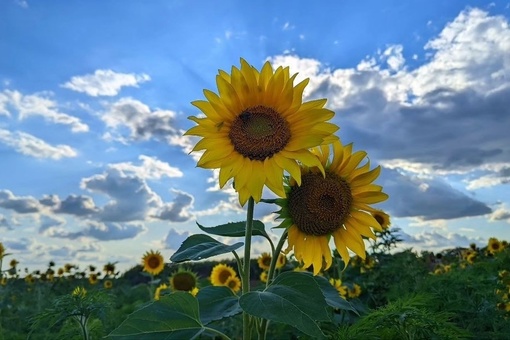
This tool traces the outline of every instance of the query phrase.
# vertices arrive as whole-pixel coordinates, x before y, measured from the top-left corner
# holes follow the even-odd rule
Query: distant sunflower
[[[113,263],[108,262],[108,263],[104,265],[103,270],[104,271],[106,275],[114,275],[115,273],[115,264]]]
[[[0,259],[2,259],[5,255],[5,248],[1,242],[0,243]]]
[[[24,279],[26,283],[28,283],[30,285],[34,284],[36,279],[35,278],[32,274],[28,274]]]
[[[19,263],[16,259],[12,259],[10,262],[10,266],[11,268],[15,268]]]
[[[170,290],[170,287],[166,284],[162,283],[164,284],[161,284],[156,288],[154,296],[154,300],[158,301],[160,299],[161,295],[162,292],[165,291]]]
[[[492,254],[494,254],[503,250],[503,247],[500,241],[496,238],[490,238],[488,243],[488,247],[487,250]]]
[[[257,262],[260,268],[264,270],[269,270],[271,261],[272,258],[270,254],[266,252],[263,252],[259,257],[257,260]]]
[[[230,276],[225,283],[225,286],[229,287],[234,293],[237,293],[241,288],[241,283],[240,279],[236,276]]]
[[[153,275],[158,275],[164,268],[164,260],[160,252],[158,251],[155,252],[151,250],[150,252],[146,252],[142,258],[143,270]]]
[[[348,287],[347,294],[348,297],[351,298],[356,298],[360,296],[362,292],[361,287],[357,284],[353,284],[352,287]]]
[[[280,253],[276,262],[276,269],[279,269],[286,265],[287,260],[286,255],[281,253]]]
[[[337,279],[331,278],[329,281],[332,286],[337,290],[340,296],[345,297],[347,296],[347,287],[343,285],[342,286],[342,281],[339,279]]]
[[[231,267],[227,265],[220,263],[213,267],[210,278],[211,282],[212,285],[217,286],[221,286],[226,285],[227,280],[231,277],[236,277],[237,275],[234,269]]]
[[[196,298],[197,293],[198,295],[199,289],[198,287],[194,287],[191,291],[189,291],[191,295],[195,296]]]
[[[266,61],[260,72],[241,58],[241,68],[232,67],[231,75],[221,69],[216,77],[219,95],[209,90],[204,90],[205,99],[192,102],[206,117],[188,117],[197,124],[184,134],[202,137],[192,151],[205,150],[197,165],[204,168],[213,169],[219,168],[219,184],[222,188],[230,178],[234,179],[235,190],[239,193],[239,202],[242,206],[252,196],[256,202],[260,201],[264,185],[280,196],[284,196],[283,177],[284,170],[293,175],[299,184],[301,182],[298,161],[309,166],[316,166],[322,170],[322,166],[308,149],[338,139],[332,134],[338,130],[338,126],[327,122],[334,116],[334,112],[325,108],[326,98],[302,103],[303,92],[309,80],[307,79],[294,86],[293,83],[297,74],[290,76],[288,67],[278,67],[274,72],[270,63]]]
[[[266,283],[268,278],[268,272],[264,270],[264,271],[261,272],[260,277],[259,277],[261,282]]]
[[[3,276],[0,281],[0,285],[5,286],[7,285],[7,277],[5,276]]]
[[[198,279],[196,274],[192,271],[186,270],[179,268],[179,270],[172,274],[169,279],[171,287],[173,291],[191,291],[198,286]]]
[[[386,230],[391,224],[389,215],[383,211],[378,209],[374,209],[370,211],[372,215],[382,228],[384,230]]]
[[[371,183],[380,175],[380,166],[370,170],[370,162],[360,165],[367,153],[363,151],[352,152],[352,144],[343,146],[339,140],[332,144],[333,150],[333,156],[330,161],[330,146],[324,146],[313,149],[318,158],[325,169],[325,176],[321,175],[320,168],[301,166],[301,185],[292,177],[287,182],[287,199],[276,200],[281,209],[278,217],[284,219],[280,226],[288,229],[288,245],[287,252],[293,249],[296,259],[302,263],[305,269],[313,265],[314,276],[318,274],[320,270],[329,268],[332,263],[332,257],[328,242],[333,235],[336,248],[346,264],[350,261],[348,248],[364,259],[366,254],[363,237],[376,238],[372,228],[382,232],[382,227],[369,211],[374,209],[369,205],[387,200],[388,195],[382,192],[382,187]]]
[[[57,275],[60,276],[62,276],[64,273],[64,269],[63,268],[59,268],[57,271]]]
[[[111,289],[113,286],[113,282],[110,280],[105,280],[103,284],[105,289]]]
[[[92,285],[93,285],[97,284],[98,280],[98,277],[96,273],[90,273],[88,279],[89,283]]]

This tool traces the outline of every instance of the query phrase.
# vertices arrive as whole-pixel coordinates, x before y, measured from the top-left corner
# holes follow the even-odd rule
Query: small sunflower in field
[[[19,263],[16,259],[12,259],[9,264],[11,268],[16,268],[16,267]]]
[[[155,252],[151,250],[150,252],[146,252],[142,258],[143,270],[148,273],[153,275],[157,275],[164,270],[164,261],[163,257],[159,251]]]
[[[2,259],[5,255],[6,253],[5,250],[6,252],[5,248],[1,242],[0,243],[0,259]]]
[[[342,281],[339,279],[330,278],[329,283],[338,291],[339,295],[345,298],[347,296],[348,290],[346,286],[344,285],[342,285]]]
[[[275,264],[276,269],[280,269],[280,268],[284,267],[287,262],[287,258],[285,254],[281,253],[280,253],[276,262],[276,266]]]
[[[186,291],[190,292],[191,291],[198,286],[198,279],[197,274],[191,271],[179,268],[179,270],[172,274],[169,279],[171,287],[173,291]]]
[[[260,277],[259,277],[261,282],[266,283],[268,279],[268,272],[264,270],[264,271],[261,272]]]
[[[92,285],[93,285],[97,284],[98,280],[98,275],[95,273],[90,273],[88,279],[89,283]]]
[[[236,276],[230,276],[225,283],[225,286],[229,287],[234,293],[237,293],[241,288],[241,280]]]
[[[58,268],[57,273],[57,274],[59,277],[63,275],[64,273],[64,268]]]
[[[79,286],[75,288],[72,293],[72,296],[80,297],[81,298],[85,297],[85,296],[87,292],[85,288],[80,286]]]
[[[108,263],[104,265],[103,270],[105,273],[105,275],[114,275],[115,273],[116,267],[115,269],[115,264],[113,263],[108,262]]]
[[[7,285],[7,277],[5,276],[3,276],[0,281],[0,285],[5,286]]]
[[[113,282],[110,280],[105,280],[103,284],[104,288],[107,289],[111,289],[113,286]]]
[[[239,201],[242,206],[251,197],[258,203],[261,198],[263,187],[266,186],[279,196],[284,196],[283,175],[285,171],[293,175],[299,184],[301,180],[297,162],[322,169],[322,166],[308,149],[338,139],[333,135],[340,127],[326,121],[333,118],[334,112],[325,108],[326,99],[303,102],[303,92],[310,79],[305,80],[294,86],[294,81],[297,74],[291,76],[288,67],[278,67],[275,71],[269,62],[265,63],[260,72],[241,58],[241,68],[233,67],[230,74],[220,69],[216,79],[219,94],[204,89],[205,99],[192,102],[206,117],[188,117],[197,124],[184,134],[203,138],[194,146],[193,151],[205,150],[197,164],[200,168],[219,169],[219,184],[221,188],[233,177],[235,190],[239,195]]]
[[[154,296],[154,300],[158,301],[160,299],[162,291],[163,292],[170,292],[170,287],[166,284],[162,283],[164,284],[161,284],[156,288]]]
[[[500,241],[496,238],[490,238],[488,242],[488,244],[487,251],[492,254],[498,253],[499,252],[503,250],[504,248]]]
[[[344,146],[340,141],[336,141],[332,144],[333,156],[330,160],[330,145],[312,149],[325,169],[325,174],[317,167],[309,167],[302,165],[300,169],[301,184],[293,176],[287,181],[286,198],[275,201],[280,206],[279,217],[285,219],[279,226],[288,229],[288,247],[286,251],[294,250],[294,256],[307,268],[313,265],[313,271],[315,276],[323,269],[328,269],[332,263],[332,257],[329,242],[332,235],[337,250],[347,267],[350,257],[348,248],[362,258],[366,256],[365,246],[363,237],[376,238],[372,229],[382,231],[381,225],[369,212],[374,209],[369,205],[381,202],[387,199],[388,195],[382,192],[382,187],[372,183],[380,174],[380,166],[370,170],[370,162],[360,165],[367,155],[365,151],[352,152],[352,143]]]
[[[65,273],[70,273],[72,269],[76,268],[75,267],[75,265],[68,263],[67,262],[64,266],[64,269]]]
[[[30,285],[34,284],[36,280],[34,276],[35,275],[29,274],[26,277],[25,275],[25,279],[24,279],[26,283]]]
[[[228,265],[220,263],[214,266],[211,272],[210,280],[212,285],[217,286],[222,286],[226,285],[227,281],[230,277],[235,277],[238,275],[237,274],[233,268]]]
[[[379,209],[374,209],[370,211],[375,220],[377,221],[382,228],[384,230],[388,229],[391,224],[390,217],[388,214],[383,211]]]
[[[356,298],[360,296],[362,292],[361,286],[357,285],[359,284],[354,283],[352,286],[347,288],[347,296],[350,298]]]
[[[271,261],[272,258],[270,254],[266,252],[263,252],[259,257],[257,260],[257,262],[259,266],[262,270],[269,270]]]

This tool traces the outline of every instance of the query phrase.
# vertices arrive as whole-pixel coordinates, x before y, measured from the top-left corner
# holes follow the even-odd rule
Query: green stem
[[[276,263],[280,254],[282,248],[287,238],[287,229],[285,229],[281,236],[277,245],[273,252],[269,270],[268,272],[268,276],[266,284],[266,288],[268,286],[272,280],[273,279],[276,266]]]
[[[287,238],[287,229],[285,229],[280,238],[278,243],[276,247],[273,251],[273,253],[271,261],[266,284],[266,288],[268,287],[273,278],[275,271],[277,261],[281,250]],[[269,319],[262,319],[261,323],[258,329],[258,340],[265,340],[266,338],[268,328],[269,324]]]
[[[248,201],[247,214],[246,227],[245,236],[244,259],[244,266],[242,280],[242,294],[244,295],[250,291],[250,265],[251,241],[253,225],[254,200],[251,196]],[[250,319],[250,315],[243,311],[243,339],[248,340],[251,338]]]
[[[238,255],[236,251],[232,251],[232,252],[236,260],[238,268],[239,274],[242,278],[244,275],[244,271],[243,266],[241,260]]]
[[[208,327],[204,327],[205,331],[208,331],[218,336],[222,339],[226,340],[230,340],[232,339],[220,331],[213,328]]]

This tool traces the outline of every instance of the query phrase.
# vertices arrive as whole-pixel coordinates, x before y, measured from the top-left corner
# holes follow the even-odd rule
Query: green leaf
[[[205,330],[199,319],[199,305],[197,299],[187,292],[173,292],[175,293],[161,297],[161,299],[141,308],[133,313],[113,331],[106,337],[120,337],[128,340],[132,339],[149,340],[163,339],[167,340],[174,339],[192,339],[198,336]]]
[[[239,300],[238,296],[234,294],[230,288],[222,286],[208,286],[201,289],[197,295],[200,308],[200,319],[204,325],[208,324],[209,322],[232,316],[241,313],[242,309],[240,308],[238,300]]]
[[[270,286],[261,292],[250,292],[242,296],[239,301],[241,308],[248,313],[255,316],[290,325],[298,329],[308,335],[317,338],[324,338],[325,336],[318,325],[318,321],[331,321],[331,313],[327,304],[320,286],[312,276],[296,272],[284,272],[276,277]]]
[[[246,222],[239,222],[229,223],[213,227],[205,227],[201,225],[197,222],[198,227],[203,231],[209,234],[231,237],[244,237],[246,228]],[[254,220],[253,223],[252,236],[262,236],[266,238],[270,236],[266,233],[264,224],[258,220]]]
[[[174,262],[180,262],[194,260],[199,260],[222,254],[227,253],[239,248],[245,243],[241,242],[238,242],[232,245],[226,245],[217,241],[208,235],[200,234],[192,235],[185,240],[177,251],[171,256],[170,260]]]
[[[314,276],[310,273],[301,273],[304,275],[308,275],[312,277],[319,285],[321,289],[327,304],[332,307],[336,309],[348,310],[352,311],[357,314],[358,314],[357,310],[353,306],[352,304],[340,296],[337,290],[331,285],[327,279],[321,276]]]

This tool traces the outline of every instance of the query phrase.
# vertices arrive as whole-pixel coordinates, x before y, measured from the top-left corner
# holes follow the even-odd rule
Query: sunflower
[[[212,285],[217,286],[221,286],[226,285],[227,280],[231,277],[236,277],[237,275],[234,269],[231,267],[227,265],[223,264],[220,263],[213,267],[210,278],[211,282]]]
[[[106,275],[114,275],[115,273],[115,264],[113,263],[108,262],[108,263],[104,265],[103,270],[104,271]]]
[[[24,279],[26,283],[28,283],[30,285],[34,284],[36,279],[35,278],[32,274],[28,274]]]
[[[388,229],[391,224],[389,215],[383,211],[379,209],[374,209],[370,211],[372,215],[382,228],[384,230]]]
[[[88,280],[91,285],[93,285],[97,284],[98,280],[98,277],[96,273],[92,273],[90,274],[89,275],[89,276]]]
[[[19,263],[16,259],[12,259],[10,262],[10,266],[11,268],[15,268]]]
[[[2,286],[6,286],[7,284],[7,276],[6,278],[5,276],[1,278],[0,283]]]
[[[279,269],[286,265],[287,260],[286,255],[281,253],[280,253],[276,262],[276,269]]]
[[[339,295],[345,298],[347,294],[347,287],[343,285],[342,286],[342,281],[339,279],[337,279],[331,278],[329,281],[332,286],[338,291]]]
[[[2,259],[5,255],[5,248],[1,242],[0,243],[0,259]]]
[[[265,270],[261,272],[260,277],[259,277],[261,282],[266,283],[268,278],[268,272]]]
[[[503,247],[500,241],[496,238],[490,238],[488,244],[488,251],[492,254],[494,254],[503,250]]]
[[[57,271],[57,275],[60,276],[62,276],[64,273],[64,269],[63,268],[59,268]]]
[[[272,258],[270,254],[266,252],[263,252],[257,260],[257,262],[260,268],[264,270],[269,270],[271,261],[271,257]]]
[[[194,272],[186,270],[179,268],[179,270],[171,275],[169,280],[171,287],[173,291],[190,291],[197,287],[198,283],[198,279],[196,274]]]
[[[240,279],[236,276],[230,276],[225,283],[225,286],[229,287],[234,293],[237,293],[241,288],[241,283]]]
[[[164,268],[164,260],[160,252],[158,251],[155,252],[151,250],[150,252],[146,252],[142,258],[143,270],[153,275],[158,275]]]
[[[309,80],[305,80],[294,86],[294,81],[297,74],[290,76],[288,67],[278,67],[275,71],[269,62],[265,63],[260,72],[241,58],[241,69],[232,66],[231,75],[221,69],[216,79],[219,94],[204,89],[205,99],[192,102],[206,117],[188,117],[197,124],[184,134],[203,137],[194,147],[193,151],[205,150],[197,164],[200,168],[219,169],[219,184],[222,188],[230,178],[234,178],[234,186],[239,195],[240,204],[244,205],[249,197],[253,197],[256,202],[260,201],[264,185],[280,196],[284,196],[283,172],[287,171],[300,183],[300,174],[297,162],[318,167],[322,170],[322,166],[308,149],[317,146],[329,143],[338,138],[332,134],[338,130],[338,126],[327,122],[334,116],[334,112],[325,108],[326,98],[302,103],[302,94]]]
[[[170,289],[170,287],[166,284],[162,283],[164,284],[161,284],[156,288],[154,296],[154,300],[158,301],[160,298],[162,291],[165,291]]]
[[[350,298],[355,298],[360,296],[362,292],[361,287],[357,284],[353,284],[351,289],[351,287],[348,287],[347,290],[347,296]]]
[[[105,280],[103,284],[104,288],[107,289],[111,289],[113,285],[113,282],[110,280]]]
[[[348,248],[364,259],[365,255],[365,245],[362,237],[376,238],[372,228],[382,232],[382,227],[370,213],[373,209],[370,204],[382,202],[387,199],[388,195],[382,192],[382,187],[371,183],[380,175],[380,166],[370,170],[370,161],[360,167],[360,162],[365,158],[366,152],[362,151],[352,152],[352,144],[342,145],[340,141],[336,141],[332,144],[333,150],[333,156],[330,161],[330,146],[324,146],[312,149],[325,169],[325,177],[317,167],[310,168],[304,165],[300,166],[301,178],[301,185],[293,176],[287,181],[286,198],[275,201],[281,208],[278,217],[285,220],[278,226],[288,229],[288,247],[286,251],[294,250],[294,256],[307,268],[313,265],[314,276],[318,274],[321,269],[328,269],[332,263],[332,258],[329,242],[331,236],[333,236],[336,249],[343,259],[346,267],[350,259]]]
[[[197,293],[198,295],[199,289],[198,287],[194,287],[191,291],[188,292],[193,296],[196,297]]]

